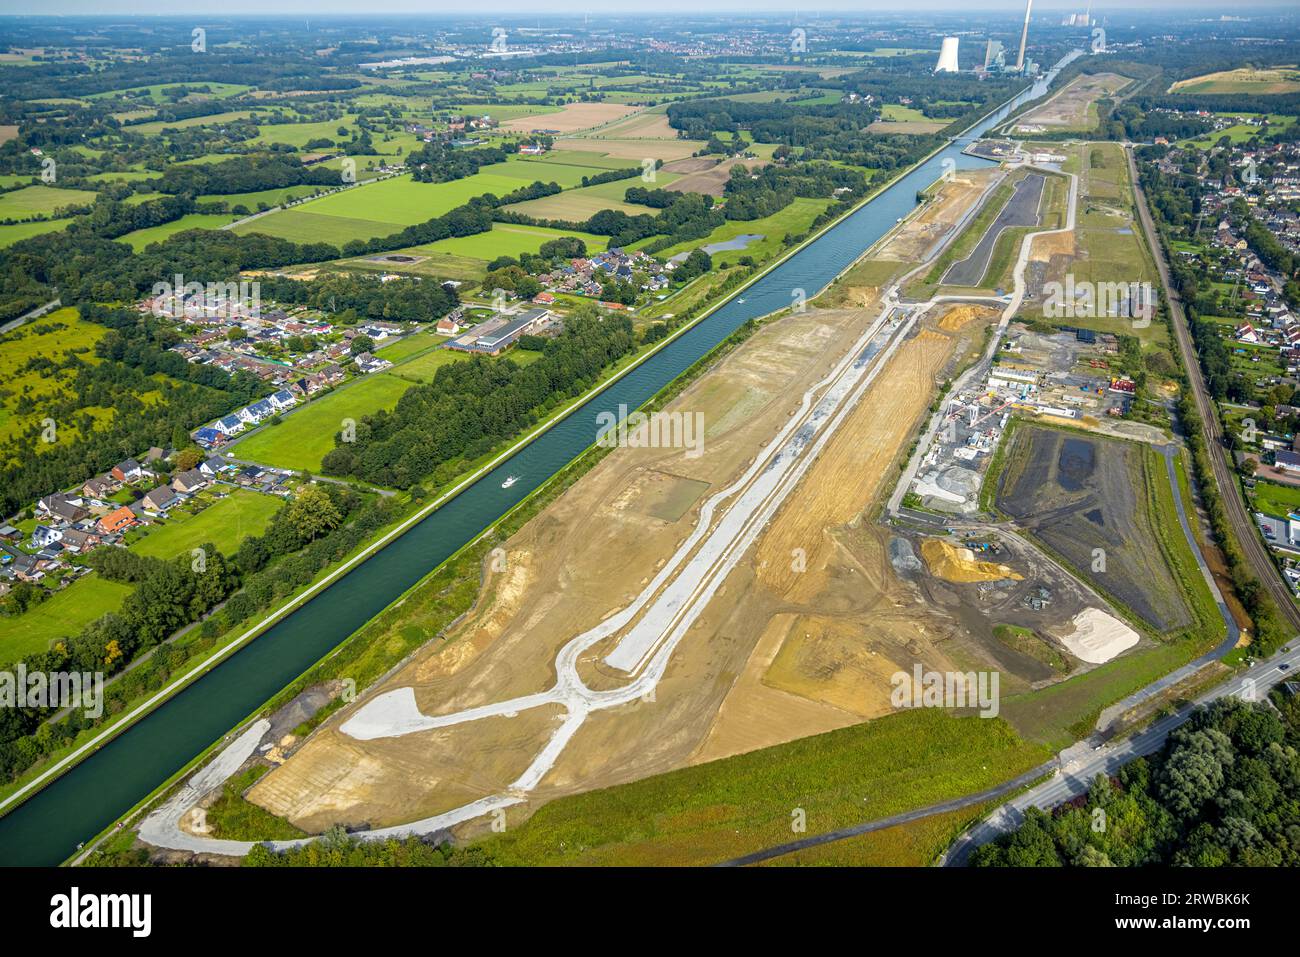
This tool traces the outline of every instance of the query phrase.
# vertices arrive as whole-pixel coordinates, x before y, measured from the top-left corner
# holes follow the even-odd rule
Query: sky
[[[229,16],[251,14],[264,15],[285,14],[302,16],[412,14],[426,17],[463,16],[475,9],[487,14],[611,14],[622,17],[640,12],[652,18],[674,13],[730,12],[813,15],[819,13],[913,12],[923,10],[958,10],[969,13],[981,10],[1023,10],[1024,0],[805,0],[639,0],[623,8],[588,0],[482,0],[471,7],[446,0],[283,0],[48,0],[37,5],[27,0],[0,0],[0,15],[123,14],[178,16],[206,14]],[[1094,3],[1094,12],[1144,9],[1195,10],[1199,12],[1242,15],[1250,8],[1290,8],[1295,0],[1252,0],[1245,4],[1213,0],[1135,0],[1131,3],[1112,3]],[[1045,11],[1084,9],[1087,0],[1038,0],[1034,8]]]

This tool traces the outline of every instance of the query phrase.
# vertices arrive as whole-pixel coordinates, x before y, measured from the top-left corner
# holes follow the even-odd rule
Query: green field
[[[289,469],[317,471],[325,454],[335,447],[334,436],[341,429],[343,419],[350,418],[358,422],[365,416],[380,410],[392,408],[412,383],[384,372],[365,377],[306,404],[285,417],[279,425],[268,426],[245,440],[237,442],[226,448],[240,458]]]
[[[670,257],[689,250],[732,240],[742,235],[760,235],[765,238],[750,242],[744,249],[719,251],[712,256],[715,265],[730,265],[746,255],[760,262],[780,252],[784,247],[783,239],[787,234],[796,235],[807,231],[816,217],[828,207],[830,201],[825,199],[797,198],[787,207],[770,216],[751,221],[728,221],[701,240],[685,242],[671,247],[655,255]],[[645,243],[632,245],[634,249]]]
[[[893,714],[843,729],[613,787],[551,801],[529,819],[479,843],[497,863],[512,865],[699,865],[715,863],[791,840],[792,811],[803,809],[809,833],[820,833],[988,788],[1038,764],[1049,756],[1046,749],[1023,742],[1002,719],[956,718],[938,709],[917,709]]]
[[[172,235],[190,229],[217,229],[240,218],[232,214],[207,214],[193,213],[176,220],[156,226],[134,231],[119,237],[118,241],[129,243],[135,251],[139,252],[152,243],[160,242]]]
[[[241,110],[177,120],[151,122],[133,126],[126,128],[131,132],[147,136],[160,133],[165,129],[185,129],[201,126],[216,126],[242,119],[246,119],[253,115],[249,110]]]
[[[70,223],[73,219],[60,219],[5,225],[0,225],[0,248],[4,247],[31,237],[63,229]]]
[[[0,219],[21,219],[37,215],[50,215],[57,209],[71,205],[86,206],[93,204],[97,194],[92,191],[65,189],[43,185],[36,185],[0,194]]]
[[[290,209],[277,212],[235,228],[236,233],[244,234],[256,232],[300,242],[329,242],[340,245],[352,239],[365,239],[392,234],[407,226],[421,223],[441,215],[475,197],[488,193],[503,195],[523,186],[519,178],[480,173],[457,181],[434,184],[419,183],[405,176],[359,186]]]
[[[543,243],[558,238],[569,236],[580,238],[585,242],[589,253],[604,250],[607,242],[607,237],[576,231],[564,231],[538,227],[510,224],[496,223],[490,232],[448,239],[416,248],[420,252],[427,254],[445,253],[490,261],[500,256],[517,257],[525,253],[536,254]]]
[[[1278,517],[1284,517],[1291,511],[1300,509],[1300,488],[1282,485],[1259,480],[1254,487],[1254,504],[1257,510]]]
[[[45,601],[16,618],[0,618],[0,664],[12,663],[28,655],[46,650],[53,640],[74,636],[85,626],[103,615],[116,610],[131,590],[131,586],[106,580],[93,573],[53,595]]]
[[[38,411],[19,416],[15,409],[20,396],[26,395],[40,407],[41,400],[57,400],[63,396],[66,383],[61,377],[25,368],[30,359],[38,357],[61,363],[72,352],[80,350],[91,353],[95,344],[108,331],[105,327],[82,321],[74,308],[63,308],[14,330],[0,339],[0,378],[5,394],[0,397],[0,443],[40,419]],[[58,430],[60,440],[74,436],[77,430],[69,423]],[[93,417],[111,415],[111,410],[96,406],[84,410]],[[91,355],[88,362],[100,361]]]
[[[165,523],[156,523],[130,545],[132,550],[145,555],[166,559],[181,555],[209,542],[225,555],[232,555],[244,538],[261,533],[284,502],[278,497],[238,488],[225,498],[214,502],[196,514],[173,512]]]

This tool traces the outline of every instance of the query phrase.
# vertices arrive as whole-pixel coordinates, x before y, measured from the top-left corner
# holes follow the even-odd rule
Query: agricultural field
[[[540,115],[522,116],[502,123],[502,128],[508,131],[525,133],[540,131],[552,132],[557,135],[574,133],[602,127],[635,111],[633,107],[610,103],[571,103],[556,112]]]
[[[7,246],[24,239],[65,228],[73,220],[69,219],[55,219],[4,225],[0,225],[0,248]]]
[[[1171,85],[1168,92],[1187,94],[1230,94],[1239,93],[1261,95],[1276,95],[1300,91],[1300,71],[1294,66],[1259,68],[1247,66],[1235,69],[1220,71],[1178,81]]]
[[[536,254],[542,244],[558,238],[577,237],[585,242],[589,252],[601,251],[606,247],[607,237],[576,231],[565,231],[546,228],[505,223],[495,223],[490,232],[461,237],[456,237],[413,248],[421,253],[433,255],[448,254],[473,258],[489,262],[501,256],[519,257],[523,253]]]
[[[288,469],[318,471],[322,459],[335,445],[334,438],[348,417],[359,422],[363,417],[383,409],[392,409],[411,383],[391,374],[391,370],[355,380],[286,414],[278,425],[269,425],[245,439],[234,442],[224,449],[239,458]]]
[[[511,192],[525,185],[519,178],[481,173],[446,183],[419,183],[406,176],[390,178],[376,183],[361,185],[288,209],[278,211],[234,228],[238,234],[261,233],[298,242],[327,242],[341,245],[352,239],[367,239],[399,232],[404,227],[421,223],[441,215],[475,197],[490,193],[501,195]]]
[[[625,202],[616,197],[624,195],[627,187],[641,183],[638,178],[595,186],[566,190],[560,193],[511,205],[505,208],[536,218],[574,223],[582,223],[597,213],[607,209],[619,210],[630,215],[655,212],[646,207]]]
[[[53,641],[75,635],[87,624],[117,609],[131,590],[131,585],[104,580],[94,573],[57,592],[43,602],[29,609],[20,616],[0,618],[0,665],[11,663],[32,654],[47,650]]]
[[[43,185],[33,185],[25,188],[0,194],[0,220],[23,219],[38,215],[45,216],[51,215],[58,209],[70,206],[88,206],[94,203],[97,194],[89,191],[66,189]]]
[[[191,229],[218,229],[241,218],[234,214],[213,214],[191,213],[171,222],[130,232],[120,237],[118,241],[128,243],[137,251],[143,250],[150,244],[163,241],[171,235]]]
[[[192,549],[210,543],[227,556],[233,555],[242,541],[247,537],[260,534],[284,502],[277,497],[243,489],[235,489],[226,498],[217,499],[209,492],[201,493],[197,500],[207,506],[192,514],[182,510],[173,510],[166,521],[155,523],[130,539],[130,547],[137,553],[167,560],[185,554]]]

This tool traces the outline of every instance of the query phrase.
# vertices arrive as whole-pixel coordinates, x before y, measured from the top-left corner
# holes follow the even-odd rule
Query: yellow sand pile
[[[939,328],[945,331],[953,331],[959,329],[969,321],[990,316],[993,312],[985,307],[969,305],[959,305],[948,311],[939,322]]]
[[[1007,565],[979,560],[971,549],[953,545],[938,538],[929,538],[922,543],[921,551],[932,575],[948,581],[959,583],[969,583],[1009,579],[1021,581],[1022,577]]]

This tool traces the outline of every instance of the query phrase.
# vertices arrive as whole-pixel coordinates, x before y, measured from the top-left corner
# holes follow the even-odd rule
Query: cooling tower
[[[942,42],[942,46],[937,64],[934,72],[958,72],[958,49],[959,39],[955,37],[945,37]]]

